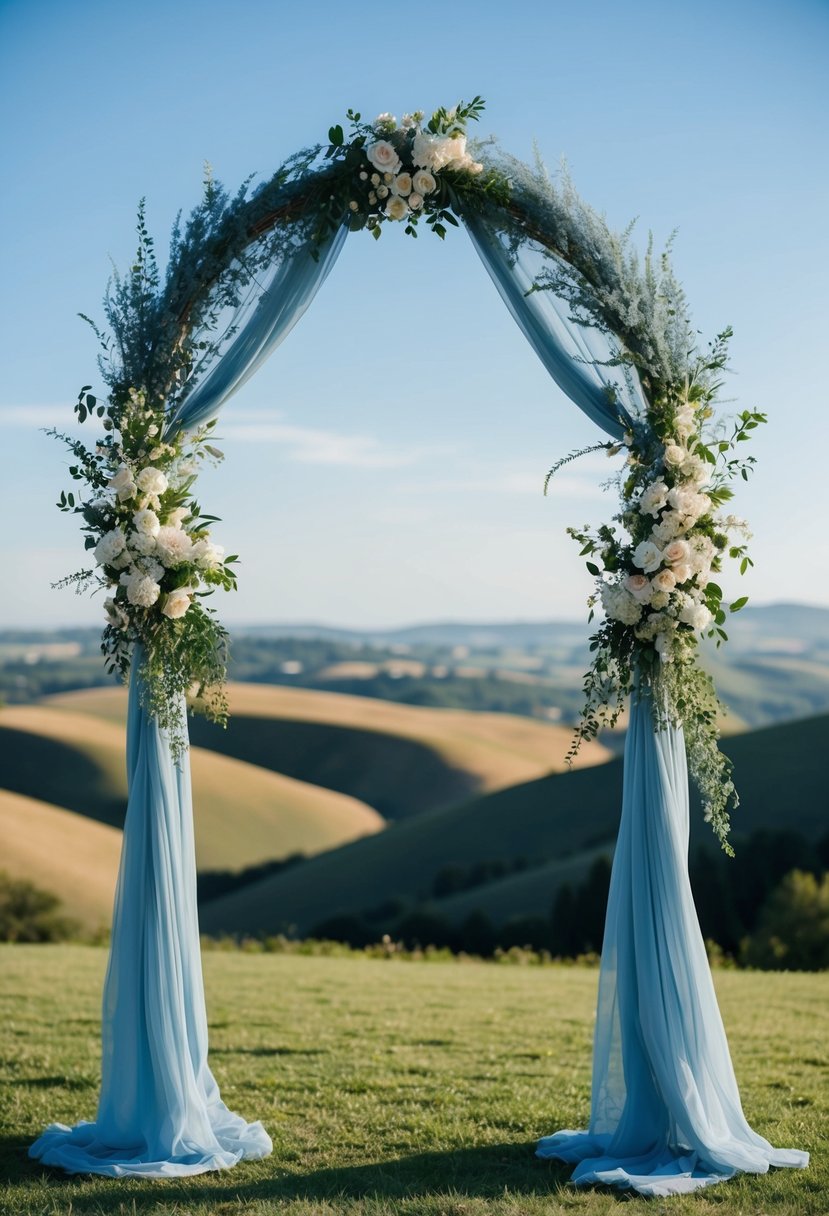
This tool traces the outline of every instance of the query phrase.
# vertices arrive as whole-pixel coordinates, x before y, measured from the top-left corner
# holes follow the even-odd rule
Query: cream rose
[[[405,197],[411,193],[413,186],[413,179],[409,173],[399,173],[395,178],[391,187],[393,193]]]
[[[651,582],[644,574],[631,574],[626,579],[624,585],[626,589],[639,603],[646,604],[650,602],[653,592]]]
[[[422,196],[426,196],[436,190],[436,181],[432,174],[424,169],[419,169],[414,175],[412,181],[413,189]]]
[[[192,602],[189,588],[177,588],[166,595],[161,608],[162,614],[171,619],[179,619],[185,615]]]
[[[673,590],[676,585],[676,578],[674,572],[670,569],[664,569],[655,574],[651,581],[653,587],[656,592],[669,592]]]
[[[399,196],[392,196],[386,204],[386,215],[393,220],[401,220],[405,218],[408,213],[408,206],[405,200]]]
[[[685,460],[688,454],[685,448],[675,444],[668,444],[665,448],[664,455],[664,459],[666,463],[674,467],[680,467]]]
[[[664,560],[671,566],[682,563],[686,563],[690,557],[691,551],[689,543],[682,539],[672,540],[664,549],[663,554]]]
[[[421,195],[413,191],[408,198],[408,205],[413,210],[420,210],[423,205],[423,199]]]
[[[687,582],[692,576],[693,572],[689,563],[680,563],[670,567],[673,571],[677,585]]]
[[[391,143],[385,140],[379,140],[367,146],[365,153],[367,158],[377,171],[397,173],[401,167],[401,161],[396,151]]]

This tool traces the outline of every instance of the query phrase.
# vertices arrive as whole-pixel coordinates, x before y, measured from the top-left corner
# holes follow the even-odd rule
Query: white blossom
[[[120,582],[125,586],[128,600],[133,605],[144,608],[152,607],[157,601],[161,590],[158,582],[153,579],[148,575],[141,572],[130,574],[122,574]]]
[[[138,473],[136,480],[138,488],[145,494],[157,497],[165,493],[168,487],[168,479],[162,471],[151,466],[147,466]]]
[[[401,161],[393,145],[385,140],[378,140],[366,147],[365,152],[367,158],[377,171],[397,173],[401,167]]]
[[[157,536],[161,525],[157,515],[154,511],[147,509],[143,509],[134,513],[133,518],[133,526],[137,532],[143,532],[152,537]]]
[[[658,569],[662,562],[663,557],[662,552],[652,541],[643,541],[636,548],[633,554],[633,564],[646,573],[650,573]]]
[[[657,480],[646,487],[639,501],[639,510],[641,514],[649,514],[656,517],[665,506],[668,498],[669,488],[663,480]]]
[[[113,565],[116,560],[123,555],[126,549],[126,538],[121,529],[115,528],[103,534],[95,546],[94,553],[96,562],[101,565]]]
[[[193,544],[189,536],[183,529],[170,525],[165,525],[160,528],[155,538],[156,552],[163,565],[169,568],[174,568],[190,560],[193,552]]]
[[[178,619],[184,616],[191,605],[192,601],[189,588],[178,588],[168,593],[165,597],[161,608],[162,614],[171,619]]]
[[[200,569],[211,569],[219,565],[224,556],[224,548],[213,543],[208,537],[195,542],[192,546],[191,559]]]

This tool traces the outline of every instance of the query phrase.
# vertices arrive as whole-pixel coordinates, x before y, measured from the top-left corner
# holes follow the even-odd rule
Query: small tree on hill
[[[748,965],[766,969],[803,970],[813,971],[829,968],[829,872],[820,881],[811,873],[795,870],[787,875],[770,897],[761,914],[757,931],[743,946],[743,959]]]

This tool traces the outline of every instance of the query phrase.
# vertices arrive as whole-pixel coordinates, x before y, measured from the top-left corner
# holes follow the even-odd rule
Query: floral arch
[[[103,403],[84,385],[75,408],[79,421],[100,420],[105,434],[93,448],[62,434],[74,458],[69,473],[85,490],[61,493],[59,507],[78,516],[94,565],[63,582],[107,590],[104,659],[130,683],[127,759],[130,791],[104,1001],[102,1089],[96,1122],[49,1128],[30,1150],[45,1162],[80,1172],[159,1177],[218,1168],[271,1151],[266,1131],[226,1110],[208,1067],[195,892],[185,694],[197,684],[199,709],[224,722],[227,637],[206,597],[236,587],[235,562],[210,535],[216,521],[195,499],[195,482],[201,462],[222,458],[210,438],[218,411],[272,353],[307,309],[352,231],[380,237],[386,224],[401,224],[410,237],[464,226],[505,303],[555,383],[607,436],[597,444],[619,458],[620,512],[596,533],[571,528],[595,584],[588,603],[605,614],[590,642],[594,657],[585,679],[585,708],[572,749],[616,718],[632,693],[622,817],[613,871],[599,995],[590,1128],[544,1138],[538,1154],[580,1162],[574,1180],[611,1182],[658,1194],[698,1188],[742,1170],[806,1164],[806,1154],[774,1149],[751,1130],[742,1114],[688,882],[686,753],[712,826],[727,850],[729,810],[737,801],[727,761],[717,749],[717,694],[696,659],[701,634],[725,641],[726,609],[716,575],[727,556],[748,567],[742,522],[723,512],[734,478],[748,478],[753,461],[739,446],[765,417],[745,410],[726,426],[713,416],[730,330],[700,351],[667,254],[638,256],[627,232],[616,236],[564,178],[559,185],[487,142],[468,145],[467,129],[484,108],[478,96],[470,104],[365,123],[357,112],[329,130],[327,143],[298,153],[254,191],[247,183],[232,197],[208,175],[201,204],[174,230],[166,273],[161,276],[141,206],[136,261],[107,290],[100,370],[109,392]]]

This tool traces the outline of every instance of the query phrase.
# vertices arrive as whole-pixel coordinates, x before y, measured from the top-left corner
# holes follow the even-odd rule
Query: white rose
[[[392,196],[386,204],[385,213],[391,220],[403,220],[407,215],[409,210],[406,202],[401,196]]]
[[[179,619],[185,615],[192,602],[189,588],[178,588],[167,594],[161,608],[162,614],[171,619]]]
[[[681,467],[682,474],[687,477],[697,486],[701,486],[706,484],[710,481],[711,467],[708,462],[700,457],[690,453],[686,458]]]
[[[671,541],[664,549],[663,556],[665,561],[672,566],[682,563],[686,563],[689,559],[691,551],[689,543],[685,540],[681,539]]]
[[[140,533],[145,533],[152,537],[157,536],[161,526],[158,517],[153,510],[145,509],[134,512],[133,519],[133,525],[136,531]]]
[[[676,467],[681,467],[688,454],[685,448],[675,444],[669,444],[665,447],[664,454],[664,459],[667,464]]]
[[[419,169],[414,175],[412,181],[413,189],[423,197],[433,192],[436,188],[436,181],[432,174],[424,169]]]
[[[95,547],[94,554],[96,562],[101,565],[110,565],[123,554],[126,548],[126,539],[123,533],[118,527],[102,535]]]
[[[367,146],[365,150],[366,157],[376,170],[383,172],[397,173],[401,167],[401,161],[392,144],[385,140],[379,140]]]
[[[667,484],[661,480],[657,480],[646,487],[639,501],[639,513],[644,514],[649,514],[656,517],[662,509],[666,505],[669,491]]]
[[[126,588],[127,597],[130,603],[136,606],[146,608],[152,607],[158,599],[160,594],[160,585],[148,575],[139,572],[131,575],[121,575],[121,581]]]
[[[143,493],[157,497],[163,494],[168,488],[168,479],[162,471],[151,466],[147,466],[138,473],[136,480],[138,487]]]
[[[631,574],[626,579],[624,585],[627,591],[641,604],[646,604],[650,602],[653,592],[651,582],[644,574]]]
[[[393,193],[405,197],[411,193],[413,186],[413,181],[411,175],[407,173],[400,173],[395,177],[391,188]]]
[[[655,574],[651,581],[653,587],[656,592],[669,592],[673,590],[676,585],[676,579],[675,575],[671,569],[664,569]]]
[[[202,539],[193,544],[191,552],[191,559],[199,568],[206,569],[215,568],[221,561],[224,555],[224,548],[208,539]]]
[[[680,563],[671,567],[675,577],[677,585],[683,584],[691,578],[693,573],[691,566],[687,563]]]
[[[409,197],[408,200],[409,207],[413,210],[418,210],[422,208],[423,204],[423,200],[422,196],[415,192],[412,192]]]
[[[658,569],[662,561],[662,552],[652,541],[643,541],[636,548],[633,555],[633,564],[646,573],[650,573]]]

